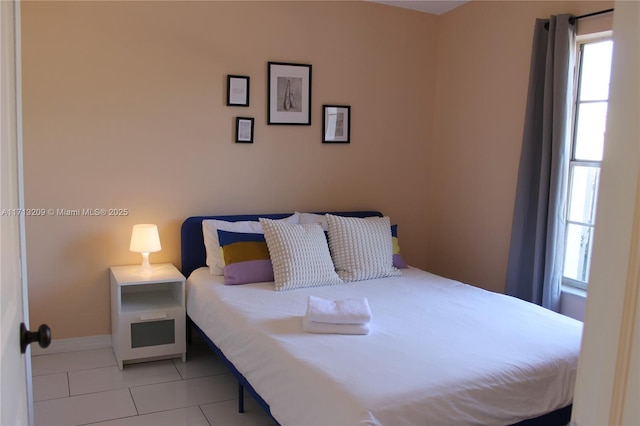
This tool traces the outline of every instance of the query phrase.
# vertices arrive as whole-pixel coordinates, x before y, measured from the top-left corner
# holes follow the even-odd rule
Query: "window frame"
[[[599,193],[600,176],[599,175],[594,194],[594,211],[592,223],[587,223],[570,219],[570,202],[572,197],[574,170],[577,167],[589,167],[598,168],[598,173],[600,173],[603,161],[591,160],[579,160],[575,158],[577,138],[578,122],[581,104],[586,103],[603,102],[601,101],[580,101],[578,97],[580,92],[581,86],[582,70],[584,45],[606,41],[613,41],[613,31],[604,31],[604,32],[582,35],[576,37],[576,49],[577,57],[574,75],[574,89],[572,95],[572,104],[573,108],[571,116],[571,145],[569,165],[569,173],[567,185],[567,193],[565,201],[565,225],[563,253],[563,263],[566,258],[567,242],[569,234],[568,230],[570,224],[578,225],[587,227],[591,229],[591,237],[589,241],[589,253],[587,279],[585,282],[564,276],[564,265],[562,275],[562,286],[575,288],[586,291],[588,287],[590,275],[592,257],[593,241],[596,225],[597,208]],[[607,108],[610,100],[607,96]]]

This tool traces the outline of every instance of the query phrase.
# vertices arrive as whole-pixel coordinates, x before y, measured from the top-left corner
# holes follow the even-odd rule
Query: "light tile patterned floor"
[[[123,372],[118,368],[111,348],[34,356],[32,361],[35,426],[66,426],[92,424],[118,426],[137,425],[169,426],[192,425],[272,426],[274,422],[248,394],[245,398],[245,414],[237,413],[237,383],[223,364],[203,343],[197,342],[188,346],[187,362],[183,363],[180,359],[125,365]]]

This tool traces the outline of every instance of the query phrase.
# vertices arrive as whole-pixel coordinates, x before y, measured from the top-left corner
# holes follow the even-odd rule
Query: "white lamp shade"
[[[156,252],[161,250],[161,246],[157,226],[153,224],[135,224],[133,228],[130,245],[130,251],[144,253]]]

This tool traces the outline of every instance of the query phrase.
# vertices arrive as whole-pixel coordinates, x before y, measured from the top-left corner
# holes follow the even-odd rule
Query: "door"
[[[0,191],[2,215],[0,217],[0,304],[1,386],[0,425],[22,425],[33,424],[30,352],[28,348],[25,354],[21,354],[19,331],[22,322],[28,325],[26,278],[24,263],[24,217],[19,209],[24,206],[21,185],[21,143],[20,94],[19,55],[15,55],[19,50],[19,3],[11,1],[0,1]]]

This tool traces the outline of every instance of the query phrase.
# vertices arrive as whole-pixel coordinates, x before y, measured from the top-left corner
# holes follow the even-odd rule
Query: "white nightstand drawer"
[[[174,354],[181,354],[186,352],[185,314],[183,309],[172,309],[150,312],[121,314],[120,323],[122,327],[120,331],[120,344],[121,360],[126,361],[136,359]]]

